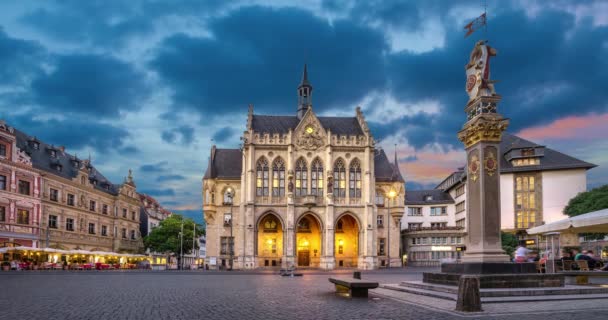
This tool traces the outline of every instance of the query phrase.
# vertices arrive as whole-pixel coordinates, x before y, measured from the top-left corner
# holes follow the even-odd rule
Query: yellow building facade
[[[383,150],[377,147],[361,110],[357,108],[354,117],[318,117],[312,109],[312,89],[305,69],[302,82],[298,88],[298,105],[297,116],[256,115],[250,106],[247,121],[247,125],[242,137],[243,149],[219,149],[214,146],[211,151],[209,164],[203,180],[203,206],[207,229],[207,263],[213,268],[250,269],[264,267],[307,267],[327,269],[355,267],[363,269],[400,266],[399,239],[399,223],[404,211],[404,181],[399,171],[396,158],[392,164]]]

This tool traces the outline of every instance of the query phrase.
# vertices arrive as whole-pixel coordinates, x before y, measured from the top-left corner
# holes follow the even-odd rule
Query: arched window
[[[323,176],[323,165],[321,161],[317,157],[313,162],[311,166],[311,183],[312,181],[311,190],[311,194],[318,196],[323,196],[323,185],[324,181]]]
[[[350,163],[349,174],[349,194],[350,198],[361,198],[361,172],[360,163],[356,158]]]
[[[333,193],[334,197],[343,198],[346,196],[346,177],[345,173],[346,173],[344,162],[339,158],[334,165],[334,191]]]
[[[280,157],[273,162],[273,196],[280,197],[285,195],[285,166],[284,162]]]
[[[256,168],[256,196],[269,196],[269,169],[268,162],[264,157],[258,160]]]
[[[377,206],[382,207],[385,205],[385,196],[383,192],[379,190],[376,190],[375,197],[375,202]]]
[[[295,173],[295,188],[296,196],[303,196],[307,194],[307,185],[308,187],[307,180],[308,176],[307,175],[308,171],[307,170],[307,165],[305,159],[301,158],[296,162]]]

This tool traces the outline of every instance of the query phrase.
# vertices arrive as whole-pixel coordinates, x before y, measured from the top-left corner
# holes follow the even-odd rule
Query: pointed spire
[[[305,64],[304,67],[303,76],[302,74],[302,79],[301,83],[299,87],[307,86],[311,86],[309,81],[308,78],[307,68],[307,64]]]
[[[397,168],[398,167],[397,152],[397,144],[394,144],[394,164]]]

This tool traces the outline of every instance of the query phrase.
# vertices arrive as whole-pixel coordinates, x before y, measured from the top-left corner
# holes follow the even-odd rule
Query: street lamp
[[[226,194],[229,200],[230,212],[230,218],[229,222],[230,226],[230,236],[228,244],[230,253],[229,268],[231,272],[233,268],[234,243],[233,238],[233,219],[232,212],[233,202],[234,192],[233,194],[233,189],[229,187],[226,191]]]
[[[395,190],[391,189],[388,193],[388,199],[389,197],[388,206],[388,213],[387,222],[388,234],[387,239],[388,251],[387,256],[388,254],[388,266],[386,267],[390,268],[391,266],[390,245],[390,222],[392,217],[391,214],[390,209],[392,200],[396,197],[397,194]]]

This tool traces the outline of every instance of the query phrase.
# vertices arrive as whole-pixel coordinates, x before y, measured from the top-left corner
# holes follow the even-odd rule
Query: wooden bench
[[[329,282],[334,283],[338,293],[348,293],[352,297],[368,297],[368,290],[376,288],[379,286],[378,282],[369,281],[356,279],[344,278],[329,278]]]
[[[590,277],[595,278],[608,278],[608,272],[602,271],[566,271],[562,272],[558,272],[558,274],[563,274],[565,277],[565,284],[574,284],[578,285],[585,284],[590,284],[589,279]],[[608,284],[608,279],[603,279],[597,284]]]

